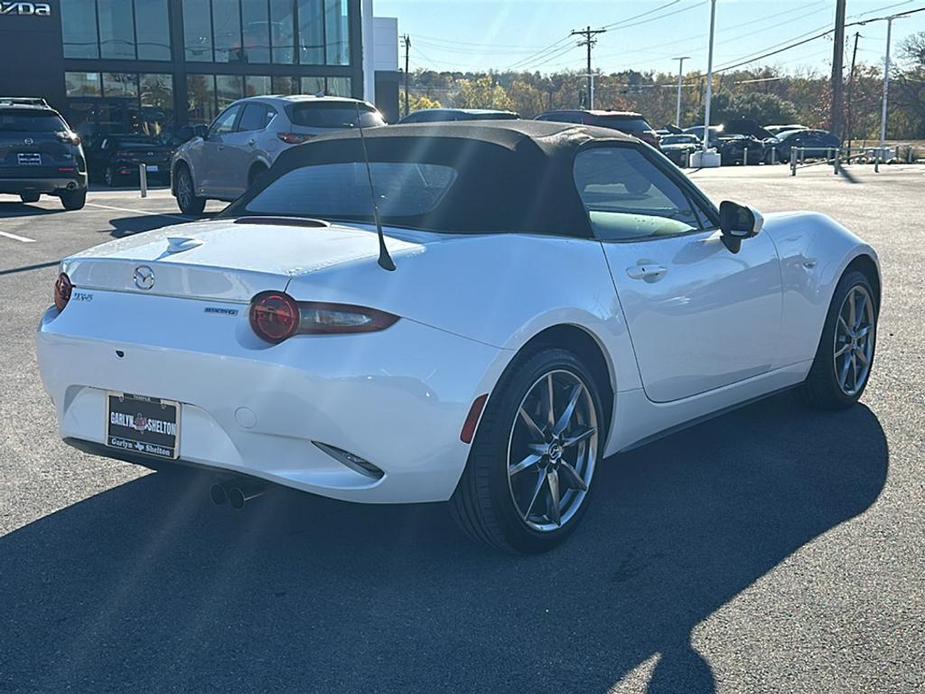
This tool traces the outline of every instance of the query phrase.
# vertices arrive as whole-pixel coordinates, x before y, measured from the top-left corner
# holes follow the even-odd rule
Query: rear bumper
[[[83,189],[87,187],[87,173],[78,173],[64,176],[50,177],[10,177],[0,176],[0,193],[14,194],[27,193],[34,193],[53,194],[71,190]]]
[[[161,297],[136,297],[96,291],[90,302],[69,305],[62,314],[51,308],[44,317],[38,335],[38,358],[42,379],[55,404],[60,436],[74,446],[116,459],[128,459],[123,451],[106,448],[106,392],[128,392],[181,402],[179,456],[183,463],[254,476],[282,485],[346,501],[380,503],[440,502],[452,496],[470,451],[459,435],[473,399],[489,390],[505,362],[503,351],[404,319],[382,333],[336,337],[297,337],[273,348],[261,343],[247,331],[246,311],[234,319],[204,316],[203,302]],[[332,446],[366,459],[384,472],[375,480],[346,466],[315,444]],[[111,315],[140,316],[140,321],[112,322]],[[90,315],[98,310],[111,317],[96,322]],[[161,467],[171,462],[150,459]]]

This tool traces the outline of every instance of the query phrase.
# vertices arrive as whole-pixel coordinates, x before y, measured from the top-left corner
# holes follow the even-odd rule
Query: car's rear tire
[[[41,196],[39,193],[20,193],[20,198],[23,203],[34,203],[39,201]]]
[[[65,191],[60,194],[60,199],[65,210],[74,211],[82,209],[86,203],[87,189],[78,189],[71,191]]]
[[[815,408],[830,410],[844,409],[853,405],[860,399],[868,383],[874,360],[878,314],[877,296],[866,275],[856,270],[848,270],[839,281],[829,308],[815,358],[808,376],[799,391],[804,402]]]
[[[176,189],[175,194],[179,208],[184,215],[197,216],[203,213],[206,203],[206,198],[200,197],[195,195],[195,188],[192,176],[188,167],[184,164],[180,164],[177,169],[176,174]]]
[[[547,348],[518,360],[506,371],[485,408],[463,475],[451,501],[451,513],[464,532],[474,539],[506,551],[536,554],[553,548],[568,537],[580,521],[589,503],[594,471],[600,460],[603,444],[603,410],[596,382],[588,368],[571,352],[557,348]],[[552,393],[553,415],[549,415],[550,392]]]
[[[268,170],[265,166],[258,164],[251,168],[248,177],[248,189],[252,188]]]

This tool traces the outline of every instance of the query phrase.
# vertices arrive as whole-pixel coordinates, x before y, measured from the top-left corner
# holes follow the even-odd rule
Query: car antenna
[[[359,107],[359,101],[354,101],[357,119],[357,126],[359,130],[361,143],[373,210],[373,216],[377,231],[379,246],[379,257],[378,262],[379,266],[388,271],[392,271],[396,270],[396,266],[390,255],[385,242],[374,185],[371,172],[371,168]]]

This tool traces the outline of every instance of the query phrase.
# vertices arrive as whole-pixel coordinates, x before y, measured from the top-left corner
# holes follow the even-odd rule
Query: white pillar
[[[361,25],[363,88],[363,98],[374,105],[376,98],[375,89],[375,46],[373,0],[361,0]]]

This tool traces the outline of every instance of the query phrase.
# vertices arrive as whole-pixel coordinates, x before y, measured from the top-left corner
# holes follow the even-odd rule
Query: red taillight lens
[[[264,292],[254,297],[250,311],[250,322],[253,330],[261,338],[271,343],[277,344],[294,335],[298,331],[300,319],[299,307],[293,299],[285,293],[277,292]]]
[[[295,133],[278,133],[278,138],[286,144],[294,145],[303,144],[311,138],[311,135]]]
[[[61,272],[56,281],[54,287],[54,303],[58,311],[63,311],[71,297],[73,286],[67,274]]]
[[[250,322],[255,333],[266,341],[277,344],[296,334],[327,335],[379,332],[386,329],[399,320],[398,316],[374,309],[352,305],[315,302],[297,302],[285,293],[277,292],[263,292],[253,298],[250,311]]]

